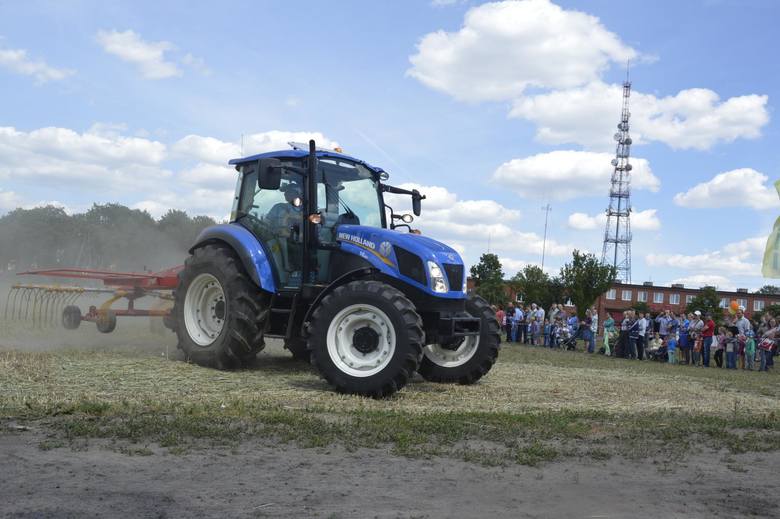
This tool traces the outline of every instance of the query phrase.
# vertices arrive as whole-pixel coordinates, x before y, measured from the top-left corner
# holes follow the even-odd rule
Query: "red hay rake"
[[[31,321],[36,328],[52,327],[61,324],[67,329],[76,329],[82,321],[94,322],[100,332],[109,333],[116,327],[116,319],[121,316],[169,318],[170,310],[164,302],[173,300],[172,290],[178,285],[178,273],[184,267],[180,266],[154,273],[132,273],[69,268],[26,271],[18,274],[60,278],[98,280],[105,286],[97,288],[43,284],[14,284],[8,294],[3,316],[6,321]],[[85,314],[76,304],[78,299],[85,294],[110,294],[109,298],[99,306],[91,305]],[[135,301],[145,297],[157,298],[160,302],[151,309],[135,309]],[[127,307],[123,309],[113,309],[112,304],[123,299],[127,301]]]

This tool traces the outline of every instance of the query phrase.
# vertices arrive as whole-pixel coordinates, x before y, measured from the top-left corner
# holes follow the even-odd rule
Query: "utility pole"
[[[545,206],[541,208],[545,213],[545,219],[542,256],[541,263],[541,267],[543,271],[544,266],[546,249],[546,241],[548,225],[548,219],[549,213],[552,209],[548,201],[548,203]]]

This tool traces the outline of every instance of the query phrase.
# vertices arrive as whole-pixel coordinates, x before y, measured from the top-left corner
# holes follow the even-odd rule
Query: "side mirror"
[[[278,190],[281,183],[282,168],[281,163],[278,159],[272,158],[267,158],[258,160],[258,188],[266,190]]]
[[[413,212],[415,216],[420,216],[421,212],[421,200],[425,198],[425,196],[420,194],[419,190],[414,189],[412,192],[412,204]]]

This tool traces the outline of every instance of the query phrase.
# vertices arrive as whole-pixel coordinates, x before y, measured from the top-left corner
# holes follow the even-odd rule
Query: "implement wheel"
[[[481,330],[480,335],[459,338],[444,344],[427,344],[423,350],[424,356],[418,372],[427,380],[435,382],[468,384],[472,384],[488,373],[497,359],[500,343],[500,329],[494,313],[487,302],[480,297],[471,295],[466,302],[466,311],[473,316],[481,318]]]
[[[110,333],[114,331],[116,327],[117,322],[117,318],[115,312],[111,310],[108,310],[99,312],[96,322],[96,326],[99,332],[104,333]]]
[[[195,250],[185,263],[185,268],[179,273],[179,285],[176,291],[173,315],[175,319],[178,345],[188,359],[200,365],[224,369],[239,367],[252,361],[264,346],[263,335],[268,312],[268,295],[260,290],[251,282],[242,265],[231,249],[214,245],[207,245]]]
[[[406,385],[418,367],[424,337],[421,319],[412,303],[398,290],[379,281],[352,281],[339,287],[325,297],[313,313],[309,328],[309,346],[312,364],[319,372],[337,391],[379,398],[391,395]]]
[[[69,305],[64,308],[62,316],[62,323],[64,328],[69,330],[73,330],[78,328],[81,322],[82,318],[81,309],[77,306],[73,305]]]

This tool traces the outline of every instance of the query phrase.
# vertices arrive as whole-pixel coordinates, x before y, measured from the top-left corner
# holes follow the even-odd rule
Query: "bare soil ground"
[[[237,452],[224,449],[198,449],[179,456],[157,449],[147,455],[130,455],[110,449],[98,442],[77,448],[39,449],[39,433],[0,434],[0,512],[7,517],[247,517],[382,518],[563,517],[606,518],[703,517],[779,517],[776,483],[779,454],[754,453],[732,456],[713,453],[673,463],[658,458],[639,462],[616,458],[604,461],[569,459],[535,468],[525,466],[489,467],[448,458],[410,459],[393,455],[385,449],[362,449],[351,453],[338,448],[309,449],[245,442]]]
[[[498,364],[484,380],[473,386],[438,385],[417,379],[393,398],[379,401],[335,394],[306,366],[293,361],[278,343],[271,343],[251,369],[225,373],[175,361],[172,336],[150,334],[146,321],[121,321],[115,334],[99,335],[91,327],[68,332],[61,329],[36,331],[11,323],[0,323],[0,517],[11,517],[780,517],[776,468],[780,459],[780,382],[777,373],[736,372],[635,362],[513,345],[502,350]]]

